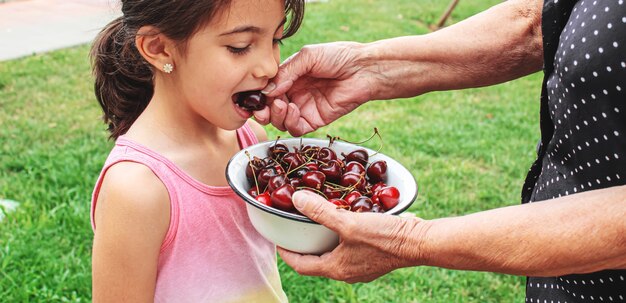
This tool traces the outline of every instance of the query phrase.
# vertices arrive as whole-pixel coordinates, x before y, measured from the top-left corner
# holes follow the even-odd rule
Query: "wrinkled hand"
[[[341,209],[337,210],[335,205],[326,201],[322,196],[306,191],[297,191],[293,196],[297,209],[313,220],[324,225],[338,234],[340,239],[339,245],[332,251],[319,256],[298,254],[279,247],[278,251],[282,259],[297,272],[302,275],[321,276],[350,283],[371,281],[397,268],[419,265],[420,256],[419,239],[422,233],[427,229],[424,221],[418,218],[405,218],[375,213],[356,213]]]
[[[294,136],[300,136],[315,130],[332,122],[371,99],[373,86],[371,73],[359,65],[359,43],[347,42],[330,43],[306,46],[301,50],[286,60],[281,66],[277,75],[264,91],[270,100],[268,107],[254,113],[256,120],[262,124],[272,123],[275,127],[282,131],[287,131]]]

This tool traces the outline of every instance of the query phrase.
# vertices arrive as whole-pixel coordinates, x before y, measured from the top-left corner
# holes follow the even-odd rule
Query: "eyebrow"
[[[250,32],[253,33],[257,33],[257,34],[262,32],[262,29],[256,26],[247,25],[243,25],[235,28],[234,29],[224,33],[223,33],[218,36],[225,36],[240,33]],[[286,18],[284,18],[277,27],[277,29],[282,26],[286,23]]]

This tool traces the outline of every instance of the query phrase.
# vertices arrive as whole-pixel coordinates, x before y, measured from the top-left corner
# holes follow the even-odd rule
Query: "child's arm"
[[[262,142],[267,140],[267,134],[264,128],[257,122],[252,119],[249,119],[248,121],[250,126],[252,130],[255,134],[256,135],[259,142]]]
[[[131,162],[122,162],[112,166],[105,175],[96,206],[95,219],[96,230],[93,247],[93,302],[153,302],[156,281],[158,257],[161,245],[169,226],[169,195],[163,183],[145,166]]]

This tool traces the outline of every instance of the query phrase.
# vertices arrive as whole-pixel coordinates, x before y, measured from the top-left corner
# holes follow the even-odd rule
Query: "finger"
[[[282,63],[276,76],[270,81],[277,86],[272,90],[267,92],[267,96],[274,97],[284,94],[289,90],[295,81],[303,75],[309,73],[314,65],[313,61],[309,57],[308,52],[299,51],[291,56]]]
[[[291,267],[297,272],[302,275],[315,276],[325,276],[320,270],[320,268],[324,268],[325,263],[319,256],[311,255],[302,255],[285,249],[277,246],[277,250],[281,258],[285,263]]]
[[[289,132],[292,136],[297,137],[301,136],[311,131],[311,127],[308,124],[306,120],[301,117],[301,113],[298,107],[292,103],[288,103],[287,113],[283,123],[285,127]],[[309,129],[309,131],[306,130]]]
[[[310,191],[305,190],[295,191],[292,197],[295,207],[303,214],[312,220],[321,224],[338,233],[342,230],[341,225],[344,220],[341,216],[345,215],[339,210],[338,211],[334,204],[329,202],[321,196]]]
[[[256,121],[263,125],[268,125],[266,124],[270,123],[270,110],[267,106],[262,109],[257,111],[252,112]]]
[[[274,99],[270,108],[270,120],[272,124],[278,129],[282,131],[287,131],[284,125],[284,121],[287,114],[288,103],[280,99]]]

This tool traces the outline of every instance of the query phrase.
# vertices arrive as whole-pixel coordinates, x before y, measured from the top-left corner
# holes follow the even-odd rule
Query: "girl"
[[[249,223],[244,204],[227,185],[224,174],[227,160],[239,150],[266,138],[265,130],[249,119],[252,113],[237,106],[235,102],[241,92],[261,90],[278,71],[280,40],[295,33],[303,18],[303,0],[147,0],[122,1],[122,16],[108,25],[95,41],[91,53],[95,78],[95,94],[104,112],[104,119],[116,144],[109,155],[94,190],[91,215],[94,232],[93,257],[93,298],[96,302],[283,302],[287,300],[281,286],[276,263],[275,247],[259,235]]]

